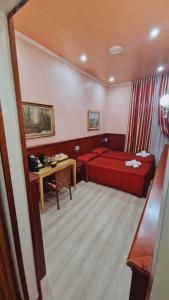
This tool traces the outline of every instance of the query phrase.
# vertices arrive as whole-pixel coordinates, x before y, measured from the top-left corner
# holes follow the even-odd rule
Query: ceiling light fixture
[[[162,72],[164,70],[164,66],[162,65],[158,67],[157,70],[158,72]]]
[[[113,76],[110,76],[109,79],[110,82],[114,82],[114,80],[115,80]]]
[[[160,33],[160,29],[157,27],[155,28],[153,28],[150,32],[150,38],[152,39],[156,38],[159,34]]]
[[[122,46],[121,46],[117,45],[119,46],[114,46],[110,48],[110,53],[114,55],[117,55],[121,53],[123,49]]]
[[[81,62],[86,62],[87,60],[87,55],[85,54],[81,54],[80,58]]]

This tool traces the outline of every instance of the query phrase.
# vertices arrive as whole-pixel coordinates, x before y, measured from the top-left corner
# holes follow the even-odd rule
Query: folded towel
[[[128,166],[135,168],[139,168],[137,167],[141,166],[141,162],[136,160],[133,160],[129,161],[125,161],[125,165]]]
[[[140,165],[137,161],[132,163],[133,168],[138,168]]]
[[[141,165],[141,162],[136,160],[131,160],[132,165],[135,164]]]
[[[150,153],[149,153],[144,150],[135,154],[137,155],[135,156],[140,156],[145,158],[146,157],[150,156]]]
[[[132,162],[130,161],[125,161],[125,165],[128,166],[132,166]]]

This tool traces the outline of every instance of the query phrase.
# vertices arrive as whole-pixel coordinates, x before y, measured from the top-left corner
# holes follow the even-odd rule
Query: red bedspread
[[[88,172],[89,180],[93,181],[97,183],[113,187],[133,194],[140,197],[145,196],[147,192],[148,187],[150,183],[150,174],[151,168],[150,164],[144,163],[138,168],[128,167],[125,166],[125,161],[112,159],[103,157],[98,157],[88,162]]]
[[[102,157],[103,157],[115,159],[126,161],[132,160],[134,159],[144,163],[149,163],[151,166],[151,171],[150,175],[152,179],[154,177],[155,169],[155,159],[154,155],[151,155],[145,158],[143,157],[137,156],[134,154],[126,152],[116,151],[108,151],[104,153],[103,152]]]

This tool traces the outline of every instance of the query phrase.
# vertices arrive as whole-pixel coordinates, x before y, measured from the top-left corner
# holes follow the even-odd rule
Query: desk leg
[[[74,163],[73,168],[73,180],[74,190],[76,190],[76,163]]]
[[[39,180],[39,189],[40,197],[41,211],[43,213],[45,208],[44,203],[44,198],[43,183],[43,177],[40,177]]]

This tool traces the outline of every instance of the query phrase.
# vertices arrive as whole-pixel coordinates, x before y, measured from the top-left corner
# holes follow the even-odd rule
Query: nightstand
[[[83,180],[87,181],[86,176],[86,162],[80,161],[77,160],[76,163],[76,168],[77,182],[79,182]]]

